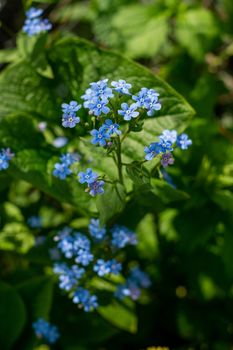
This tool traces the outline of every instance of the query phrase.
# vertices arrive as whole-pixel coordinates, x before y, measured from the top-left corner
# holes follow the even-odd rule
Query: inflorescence
[[[115,286],[114,296],[119,299],[126,297],[130,297],[134,300],[140,296],[141,288],[148,288],[151,283],[147,274],[141,271],[138,267],[128,268],[123,266],[121,250],[127,246],[133,246],[137,244],[136,234],[126,227],[115,225],[108,234],[106,226],[101,227],[98,219],[91,219],[89,226],[89,237],[82,233],[73,231],[70,227],[66,227],[57,234],[54,239],[57,243],[57,247],[69,262],[58,262],[54,264],[54,273],[59,276],[59,287],[69,293],[74,303],[87,312],[92,311],[99,306],[98,298],[95,293],[95,288],[89,284],[90,277],[98,276],[107,278],[110,282],[113,276],[120,276],[123,281],[122,270],[129,270],[129,276],[124,282]],[[107,253],[103,258],[103,252]]]
[[[32,326],[34,330],[35,334],[37,338],[42,339],[49,343],[49,344],[53,344],[57,341],[60,336],[57,326],[51,324],[45,320],[41,318],[40,318],[35,322],[34,322]]]
[[[9,164],[10,160],[14,157],[14,153],[11,152],[10,148],[6,148],[8,149],[2,149],[0,153],[0,171],[2,170],[6,170],[9,166]]]
[[[146,153],[145,158],[147,161],[151,160],[155,157],[160,155],[161,157],[161,165],[165,168],[169,165],[173,164],[174,163],[174,159],[172,153],[174,149],[176,146],[181,149],[184,150],[188,149],[188,148],[192,143],[192,142],[188,137],[188,135],[183,133],[184,134],[178,135],[176,130],[168,131],[170,130],[164,130],[162,134],[159,137],[159,142],[154,142],[149,145],[150,146],[145,147],[144,152]]]
[[[39,34],[39,33],[48,31],[52,28],[52,24],[50,23],[48,19],[44,19],[41,17],[43,14],[43,10],[41,9],[37,9],[33,7],[31,7],[26,13],[26,19],[23,28],[23,32],[24,32],[30,36],[33,36]]]
[[[139,121],[142,115],[151,117],[162,108],[161,102],[159,100],[159,94],[157,91],[143,87],[137,94],[131,94],[132,85],[121,79],[118,81],[112,81],[110,85],[107,78],[99,81],[90,83],[90,86],[81,97],[83,104],[76,101],[62,104],[62,125],[66,128],[73,128],[78,124],[83,123],[77,114],[82,107],[88,109],[88,113],[95,119],[94,124],[99,123],[99,128],[90,129],[91,143],[94,145],[103,147],[108,149],[108,154],[113,153],[113,158],[117,164],[119,173],[119,178],[121,182],[119,168],[123,164],[119,164],[121,143],[130,130],[130,125],[135,122]],[[158,142],[154,142],[144,148],[145,156],[145,160],[148,161],[158,156],[162,167],[165,168],[174,163],[173,152],[176,146],[184,151],[193,143],[185,133],[178,135],[176,130],[164,130],[160,136]],[[85,170],[78,173],[79,183],[87,185],[86,190],[91,196],[104,193],[104,177],[97,174],[90,167]],[[56,163],[53,174],[63,180],[72,173],[69,164],[61,159],[62,163]],[[119,125],[124,121],[129,122],[129,128],[124,135]],[[122,138],[119,137],[123,134]]]

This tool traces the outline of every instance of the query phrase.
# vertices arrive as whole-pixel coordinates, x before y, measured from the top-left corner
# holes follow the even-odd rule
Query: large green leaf
[[[66,37],[55,42],[52,47],[48,49],[49,64],[53,72],[53,78],[48,79],[40,75],[37,69],[26,59],[10,66],[3,72],[0,78],[0,91],[2,98],[2,102],[0,106],[0,133],[3,146],[12,146],[13,151],[17,153],[9,170],[11,175],[29,182],[43,191],[58,199],[76,206],[82,212],[96,212],[95,200],[90,200],[90,196],[84,192],[84,188],[78,184],[76,179],[62,182],[51,175],[53,164],[53,156],[59,153],[52,147],[47,145],[44,139],[39,133],[35,126],[35,122],[39,120],[48,120],[52,125],[60,125],[60,102],[72,99],[79,99],[83,92],[88,86],[90,82],[105,78],[112,80],[123,78],[132,83],[135,93],[143,86],[156,89],[160,94],[160,99],[163,107],[154,118],[148,118],[144,121],[143,130],[139,132],[131,132],[124,142],[122,148],[124,161],[142,160],[144,155],[144,146],[155,140],[159,133],[165,128],[176,129],[181,132],[188,124],[193,114],[193,110],[182,97],[178,94],[167,84],[142,66],[131,61],[118,54],[101,49],[86,41],[73,37]],[[80,140],[78,136],[85,133],[84,129],[78,127],[67,132],[72,138],[78,151],[82,154],[85,160],[83,166],[91,160],[91,167],[101,174],[105,174],[111,179],[117,179],[117,170],[111,158],[106,158],[104,150],[91,146],[89,138]],[[117,204],[117,210],[112,210],[107,214],[102,210],[103,221],[107,220],[121,210]],[[88,117],[87,112],[83,110],[80,116],[86,120]],[[12,112],[18,112],[17,116],[7,116]],[[100,201],[104,200],[105,196]]]
[[[1,302],[0,315],[0,349],[7,350],[11,348],[23,330],[26,320],[26,313],[24,304],[17,291],[7,284],[0,281],[0,298]]]

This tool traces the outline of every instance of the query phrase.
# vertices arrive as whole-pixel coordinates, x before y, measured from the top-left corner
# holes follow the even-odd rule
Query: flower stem
[[[119,178],[119,182],[120,180],[121,184],[124,184],[123,178],[122,167],[121,149],[121,141],[119,135],[117,138],[117,148],[116,152],[117,158],[117,163]]]

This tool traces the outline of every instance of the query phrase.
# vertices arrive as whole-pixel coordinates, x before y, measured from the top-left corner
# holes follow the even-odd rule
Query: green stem
[[[121,141],[119,135],[117,138],[117,148],[116,152],[117,158],[117,164],[119,177],[119,181],[123,184],[124,184],[123,179],[122,166],[121,149]]]

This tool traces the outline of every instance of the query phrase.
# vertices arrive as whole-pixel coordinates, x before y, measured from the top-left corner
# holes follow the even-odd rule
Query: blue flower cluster
[[[129,277],[126,279],[126,283],[118,285],[117,289],[115,292],[115,297],[121,300],[125,298],[125,297],[129,297],[134,300],[137,300],[140,296],[142,287],[143,288],[149,288],[151,284],[151,281],[148,275],[140,269],[137,267],[133,267],[135,268],[131,269]]]
[[[52,28],[52,24],[50,23],[48,19],[44,19],[41,17],[43,13],[43,9],[37,9],[33,7],[31,7],[26,13],[27,20],[26,18],[23,28],[23,32],[24,32],[30,36],[36,35],[42,32],[48,31]]]
[[[97,130],[98,129],[93,129],[90,133],[93,137],[92,141],[90,142],[95,145],[106,146],[108,140],[109,142],[111,137],[113,134],[120,135],[122,131],[118,130],[120,126],[116,123],[114,123],[111,119],[107,119],[103,125]]]
[[[10,159],[11,160],[14,156],[15,155],[11,152],[10,148],[6,148],[8,149],[2,149],[0,153],[0,171],[2,170],[6,170],[9,166]]]
[[[89,228],[89,232],[92,238],[93,238],[98,241],[100,241],[104,239],[107,231],[105,226],[103,226],[101,227],[98,219],[91,219],[88,228]]]
[[[83,104],[85,108],[89,109],[89,114],[92,114],[96,116],[100,116],[102,114],[107,114],[110,112],[110,108],[106,105],[109,103],[109,98],[111,98],[114,96],[111,88],[108,87],[108,79],[104,79],[97,82],[90,83],[90,87],[86,90],[84,95],[80,97],[84,100],[84,104]]]
[[[75,291],[73,295],[73,299],[72,299],[74,303],[79,305],[79,307],[84,308],[82,309],[86,312],[89,312],[95,309],[99,306],[96,295],[91,295],[89,291],[90,290],[85,289],[81,287],[78,287],[76,291]]]
[[[34,322],[32,326],[34,330],[35,334],[37,338],[41,338],[48,342],[49,344],[53,344],[57,341],[60,336],[58,329],[55,325],[52,325],[48,322],[41,318],[40,318],[35,322]]]
[[[80,122],[80,118],[76,115],[77,111],[83,106],[79,105],[76,101],[72,101],[68,104],[64,103],[62,105],[62,113],[63,111],[62,120],[62,126],[66,128],[73,128]]]
[[[109,235],[105,226],[101,227],[98,219],[91,219],[88,227],[90,238],[82,233],[73,231],[70,227],[66,227],[57,234],[54,239],[57,243],[57,247],[64,256],[72,262],[71,264],[63,262],[56,262],[53,269],[54,273],[58,275],[59,283],[59,287],[69,293],[74,303],[87,312],[92,311],[98,307],[98,302],[97,295],[91,294],[90,290],[84,288],[86,282],[90,286],[88,282],[91,276],[108,277],[112,275],[119,275],[123,267],[122,262],[118,261],[119,257],[115,256],[119,249],[121,249],[128,245],[135,245],[137,242],[135,233],[123,226],[114,226]],[[144,288],[150,285],[147,275],[138,269],[133,269],[126,283],[132,294],[127,295],[132,297],[133,291],[136,287]],[[107,251],[107,260],[103,256],[103,251]],[[92,251],[92,239],[95,243],[94,251]],[[116,291],[117,296],[120,293]]]
[[[66,263],[57,263],[55,264],[54,265],[54,271],[59,277],[59,286],[60,288],[65,290],[66,291],[71,291],[77,284],[78,280],[82,277],[85,272],[84,268],[80,268],[76,265],[72,265],[70,268]]]
[[[60,158],[61,162],[59,163],[55,163],[53,173],[54,176],[57,177],[62,180],[66,179],[72,172],[70,168],[70,166],[74,163],[79,161],[80,160],[80,156],[78,154],[74,153],[66,153],[68,154],[63,154]]]
[[[118,248],[123,248],[128,245],[136,245],[137,243],[137,239],[135,233],[124,226],[115,225],[112,229],[111,231],[112,235],[112,239],[111,244],[112,242],[113,247]]]
[[[156,91],[152,89],[142,88],[137,95],[132,96],[132,99],[137,102],[136,103],[137,107],[147,110],[147,115],[149,116],[153,116],[155,112],[161,109],[161,104],[158,99],[159,95]]]
[[[132,85],[128,83],[124,80],[120,79],[119,81],[112,81],[111,84],[112,88],[113,86],[113,90],[123,95],[125,94],[126,95],[130,95],[130,92],[129,91],[132,87]]]
[[[82,184],[87,183],[88,187],[86,188],[86,192],[89,192],[91,196],[95,196],[98,194],[103,194],[104,192],[104,188],[105,182],[102,180],[98,180],[98,174],[93,172],[94,171],[90,168],[87,168],[85,172],[80,172],[78,173],[79,181]]]
[[[93,270],[101,277],[105,275],[110,274],[118,275],[120,272],[122,268],[122,264],[118,262],[114,259],[106,261],[103,259],[98,259],[95,264]]]
[[[160,142],[155,142],[150,144],[149,146],[145,147],[144,152],[146,153],[145,158],[147,160],[151,160],[158,155],[161,154],[161,163],[164,168],[174,163],[174,159],[171,152],[172,152],[175,146],[179,147],[183,150],[188,149],[188,148],[192,143],[192,142],[188,137],[188,135],[183,133],[184,134],[179,135],[178,136],[177,131],[173,130],[172,131],[166,130],[164,130],[162,134],[159,137]]]
[[[97,82],[91,83],[89,88],[85,91],[85,94],[81,97],[84,101],[84,107],[89,109],[89,114],[92,114],[98,117],[102,114],[106,115],[111,111],[108,105],[110,98],[114,97],[113,91],[123,95],[131,95],[130,91],[132,85],[121,79],[118,81],[112,81],[111,83],[112,89],[108,85],[108,79],[104,79]],[[136,109],[143,109],[147,110],[147,116],[153,116],[155,112],[161,109],[161,104],[158,99],[159,95],[156,91],[152,89],[142,88],[137,95],[133,95],[132,98],[135,102],[130,105],[124,102],[121,105],[121,109],[117,110],[119,115],[123,116],[124,120],[129,121],[133,118],[137,118],[139,115],[139,111]]]

